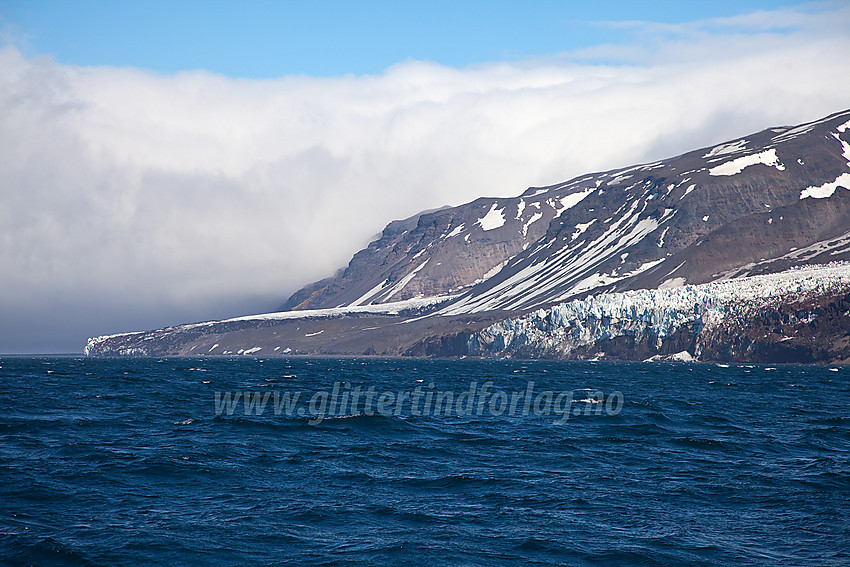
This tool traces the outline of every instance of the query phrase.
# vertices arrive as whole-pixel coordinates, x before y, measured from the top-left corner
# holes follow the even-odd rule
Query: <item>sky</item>
[[[773,1],[427,2],[161,2],[0,0],[0,353],[80,353],[88,337],[276,310],[294,290],[340,269],[390,221],[446,204],[457,205],[482,196],[517,196],[528,187],[555,184],[578,175],[662,159],[770,127],[810,121],[850,107],[850,2],[838,1],[808,3]]]

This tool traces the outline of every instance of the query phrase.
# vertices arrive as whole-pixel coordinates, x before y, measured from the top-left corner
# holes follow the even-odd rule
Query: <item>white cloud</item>
[[[528,185],[553,184],[579,174],[662,158],[775,125],[808,121],[850,106],[848,8],[784,11],[663,29],[647,23],[631,24],[645,38],[633,46],[609,46],[523,63],[482,65],[459,70],[413,61],[401,63],[379,75],[330,78],[291,77],[263,81],[234,80],[201,72],[164,76],[133,69],[62,66],[45,57],[25,58],[12,46],[0,50],[0,301],[0,312],[8,314],[0,328],[0,351],[16,350],[16,336],[48,337],[47,328],[66,330],[61,348],[80,347],[88,335],[273,308],[300,285],[332,273],[388,221],[443,204],[459,204],[481,196],[519,195]]]

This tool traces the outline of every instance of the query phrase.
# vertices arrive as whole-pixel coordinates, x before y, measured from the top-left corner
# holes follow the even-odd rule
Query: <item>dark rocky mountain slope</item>
[[[496,323],[586,297],[640,290],[675,290],[687,294],[695,285],[786,271],[790,268],[850,260],[850,110],[805,125],[775,128],[662,161],[588,175],[549,187],[531,188],[516,198],[482,198],[464,205],[426,212],[404,221],[393,221],[337,275],[300,289],[284,305],[288,312],[237,323],[243,336],[245,325],[277,327],[272,333],[285,334],[289,343],[274,342],[257,329],[240,350],[267,355],[288,352],[332,354],[457,355],[595,356],[610,349],[583,346],[577,349],[542,348],[511,351],[482,347],[479,333]],[[88,352],[198,353],[240,352],[238,340],[228,348],[209,349],[215,342],[183,336],[178,328],[90,341]],[[333,312],[334,338],[328,328],[323,335],[298,336],[304,321],[327,320]],[[618,359],[664,354],[658,349],[617,349]],[[235,323],[217,322],[205,325],[223,342]],[[716,359],[723,346],[696,349],[694,342],[687,353]],[[168,349],[153,349],[163,336],[169,336]],[[834,350],[818,359],[839,359],[842,355]],[[843,323],[820,328],[839,334]],[[816,291],[800,301],[818,302]],[[782,312],[782,299],[770,307]],[[377,332],[386,323],[394,330]],[[834,264],[828,274],[842,273]],[[596,341],[610,340],[604,332]]]
[[[850,135],[848,131],[849,111],[804,126],[777,128],[651,164],[588,175],[550,187],[530,189],[516,199],[482,199],[418,216],[415,223],[391,222],[378,239],[356,255],[342,274],[296,293],[289,305],[297,310],[369,304],[454,293],[481,282],[460,304],[460,310],[525,309],[560,301],[588,291],[637,289],[676,282],[703,283],[728,275],[776,271],[796,264],[823,261],[825,249],[804,254],[798,251],[845,235],[850,228],[845,192],[839,191],[835,199],[823,198],[838,178],[850,185]]]

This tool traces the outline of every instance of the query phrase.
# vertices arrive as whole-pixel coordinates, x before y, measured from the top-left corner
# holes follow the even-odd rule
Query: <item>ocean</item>
[[[850,367],[578,362],[374,359],[148,358],[0,357],[0,564],[5,565],[722,565],[849,565],[850,556]]]

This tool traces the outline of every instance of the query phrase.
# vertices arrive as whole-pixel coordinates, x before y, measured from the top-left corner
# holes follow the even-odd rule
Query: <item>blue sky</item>
[[[61,64],[139,67],[165,73],[201,69],[231,77],[272,78],[295,74],[319,76],[380,73],[389,66],[410,59],[429,61],[452,67],[499,61],[516,61],[545,57],[601,44],[634,41],[635,29],[609,25],[605,22],[641,21],[670,24],[736,16],[800,3],[789,1],[744,0],[560,1],[544,0],[524,2],[498,0],[364,1],[315,0],[311,1],[250,1],[236,3],[217,0],[199,1],[90,1],[4,0],[0,5],[3,29],[27,55],[50,54]]]
[[[0,0],[0,353],[80,352],[88,337],[275,310],[298,287],[333,274],[390,221],[446,204],[457,205],[482,196],[517,196],[528,187],[556,184],[581,174],[654,161],[779,125],[800,124],[850,107],[850,5],[846,0],[812,3],[739,1],[563,2],[160,2]]]

